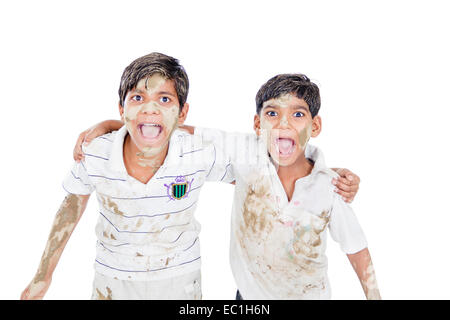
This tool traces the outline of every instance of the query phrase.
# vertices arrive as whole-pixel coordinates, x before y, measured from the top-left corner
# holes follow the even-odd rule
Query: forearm
[[[381,299],[376,279],[375,272],[369,252],[367,248],[366,248],[354,254],[348,254],[347,256],[360,281],[366,297],[369,300],[377,300]]]
[[[68,241],[80,218],[86,207],[89,196],[83,196],[70,194],[66,196],[57,213],[43,254],[40,263],[37,273],[33,279],[33,283],[36,284],[42,281],[47,280],[52,277],[53,272]]]
[[[124,124],[125,123],[120,120],[107,120],[103,122],[106,127],[107,128],[109,132],[119,130]]]

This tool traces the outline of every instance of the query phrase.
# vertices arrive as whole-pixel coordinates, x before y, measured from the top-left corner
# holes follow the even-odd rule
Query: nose
[[[144,105],[141,111],[142,113],[147,114],[160,114],[160,111],[156,103],[152,101]]]
[[[286,115],[283,115],[281,120],[280,123],[280,128],[284,128],[282,129],[288,128],[289,123],[288,122]]]

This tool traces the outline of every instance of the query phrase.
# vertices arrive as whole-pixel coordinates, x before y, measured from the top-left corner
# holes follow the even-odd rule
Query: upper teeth
[[[142,124],[142,126],[161,126],[159,124],[149,123],[146,123]]]

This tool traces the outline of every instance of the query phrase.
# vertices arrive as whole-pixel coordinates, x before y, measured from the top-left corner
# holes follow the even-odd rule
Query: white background
[[[72,164],[72,149],[78,133],[103,119],[117,119],[118,86],[123,69],[134,59],[150,52],[159,51],[178,58],[187,70],[191,83],[188,101],[191,107],[187,123],[198,126],[214,127],[230,131],[251,131],[255,106],[254,97],[260,86],[276,73],[303,72],[320,85],[322,100],[323,132],[312,143],[322,147],[329,166],[350,168],[362,178],[360,191],[353,205],[368,239],[382,297],[386,299],[450,299],[449,213],[449,110],[450,58],[448,8],[445,1],[229,1],[221,3],[209,1],[41,1],[2,2],[0,6],[0,80],[2,123],[1,163],[2,197],[0,244],[0,299],[17,299],[36,271],[55,214],[65,195],[60,183]],[[233,186],[210,182],[203,189],[196,217],[202,223],[203,293],[205,299],[234,299],[236,289],[228,261],[229,228]],[[94,228],[98,214],[95,201],[91,201],[69,242],[56,270],[46,299],[89,299],[94,272],[95,242]],[[358,280],[345,256],[329,236],[329,273],[334,299],[364,299]]]

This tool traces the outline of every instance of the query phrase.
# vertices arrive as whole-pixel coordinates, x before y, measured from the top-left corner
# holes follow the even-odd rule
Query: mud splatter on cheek
[[[272,136],[275,133],[272,131],[274,126],[271,122],[266,119],[266,117],[262,116],[261,119],[260,125],[261,129],[260,138],[264,141],[270,151]]]
[[[260,126],[262,131],[266,131],[268,134],[273,128],[273,127],[272,123],[267,120],[265,116],[262,116],[261,119]]]
[[[312,130],[312,123],[308,123],[308,124],[305,128],[300,131],[299,136],[299,141],[300,147],[304,150],[311,136]]]

